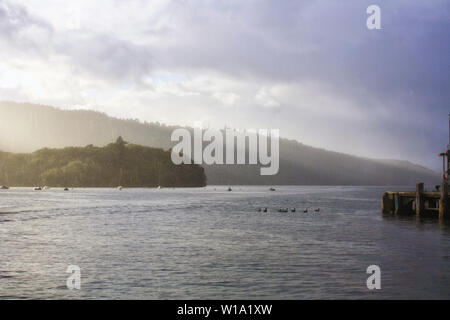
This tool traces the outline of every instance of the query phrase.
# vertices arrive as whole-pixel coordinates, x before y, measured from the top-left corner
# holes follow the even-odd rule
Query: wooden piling
[[[416,184],[416,189],[415,206],[416,216],[418,216],[423,215],[425,206],[424,205],[424,199],[423,195],[424,191],[424,185],[423,183],[420,183]]]
[[[401,209],[401,199],[399,194],[397,193],[395,193],[394,196],[394,214],[396,214],[396,215],[400,213]]]
[[[383,195],[382,202],[382,212],[386,214],[393,214],[394,212],[393,195],[387,192],[386,191]]]
[[[450,218],[449,215],[449,210],[448,205],[449,207],[448,198],[448,184],[445,180],[442,184],[441,189],[441,194],[439,202],[439,219],[446,219]]]

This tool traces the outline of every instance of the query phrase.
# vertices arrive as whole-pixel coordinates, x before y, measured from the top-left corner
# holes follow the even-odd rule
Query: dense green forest
[[[83,147],[69,147],[62,149],[53,149],[45,148],[29,154],[20,154],[0,152],[0,185],[17,186],[40,186],[65,187],[115,187],[119,186],[130,187],[198,187],[206,185],[206,179],[203,168],[197,165],[174,165],[170,158],[170,152],[159,149],[126,143],[120,136],[115,143],[108,144],[104,147],[97,147],[90,145]]]

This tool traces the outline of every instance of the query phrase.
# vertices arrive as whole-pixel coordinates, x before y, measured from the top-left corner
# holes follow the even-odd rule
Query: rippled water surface
[[[23,188],[0,191],[0,298],[88,299],[259,299],[418,298],[450,298],[450,228],[435,221],[418,221],[414,218],[383,217],[380,211],[380,198],[386,188],[364,187],[278,187],[273,193],[266,187],[234,187],[232,192],[227,192],[225,187],[210,187],[198,189],[77,189],[65,192],[58,189],[35,191]],[[67,265],[80,265],[82,279],[81,290],[69,291],[66,286]],[[366,286],[366,267],[374,264],[381,267],[381,290],[369,291]],[[297,207],[297,213],[278,213],[279,207]],[[268,207],[268,213],[258,212],[258,207]]]

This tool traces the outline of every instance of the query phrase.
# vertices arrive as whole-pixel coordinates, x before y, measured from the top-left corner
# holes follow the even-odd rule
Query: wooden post
[[[420,215],[424,214],[424,201],[423,197],[424,189],[424,184],[422,183],[418,183],[416,186],[416,197],[415,202],[416,216],[420,216]]]
[[[383,195],[382,202],[382,212],[386,214],[394,214],[394,197],[393,193],[387,192],[386,191]]]
[[[382,200],[382,213],[386,213],[384,214],[391,213],[388,209],[388,195],[386,191],[383,195]]]
[[[440,219],[449,218],[448,197],[448,185],[446,181],[445,180],[442,184],[441,189],[441,194],[439,202],[439,217]]]
[[[401,201],[400,197],[398,193],[395,193],[394,196],[394,214],[396,214],[396,215],[400,213],[400,205]]]

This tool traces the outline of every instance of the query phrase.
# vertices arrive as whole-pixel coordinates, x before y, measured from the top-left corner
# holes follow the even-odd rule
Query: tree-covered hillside
[[[405,161],[370,159],[326,150],[305,145],[297,141],[280,138],[280,172],[273,176],[260,176],[260,165],[203,165],[209,184],[238,185],[252,185],[256,184],[271,185],[414,185],[419,181],[432,186],[440,182],[440,175],[428,168]],[[90,144],[97,146],[103,146],[121,136],[127,141],[141,145],[168,150],[176,143],[170,140],[171,132],[177,128],[160,124],[113,118],[99,112],[83,110],[66,110],[40,105],[0,102],[0,150],[12,152],[31,152],[45,147],[60,148],[71,146],[84,146]],[[435,161],[439,162],[438,156]]]
[[[84,147],[70,147],[62,149],[51,149],[45,148],[29,154],[19,154],[0,152],[0,185],[17,186],[39,186],[68,187],[116,187],[120,185],[126,187],[198,187],[206,185],[206,179],[203,168],[197,165],[174,165],[170,158],[170,152],[159,149],[125,143],[120,136],[116,142],[103,147],[96,147],[91,145]]]

